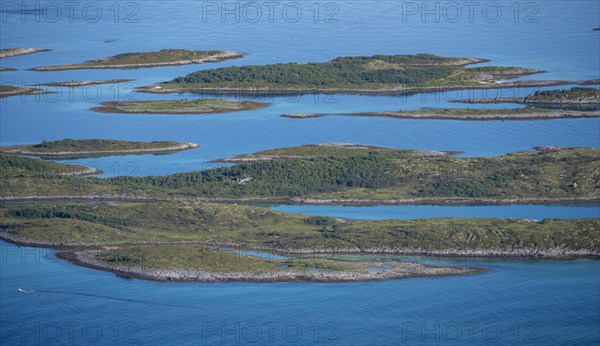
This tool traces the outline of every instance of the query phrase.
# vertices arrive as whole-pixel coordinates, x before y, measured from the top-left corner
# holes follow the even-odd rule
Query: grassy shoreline
[[[258,207],[194,202],[118,202],[82,203],[65,201],[49,203],[0,203],[0,239],[19,245],[60,249],[59,257],[75,264],[136,278],[160,281],[236,282],[281,282],[285,281],[346,282],[384,280],[419,277],[476,274],[486,270],[481,268],[463,267],[427,266],[409,262],[375,259],[361,259],[352,262],[335,256],[344,255],[417,255],[451,257],[498,257],[566,259],[577,258],[600,258],[600,219],[561,220],[485,219],[438,218],[432,219],[359,221],[278,212]],[[287,256],[259,258],[243,251],[234,254],[233,249],[281,254]]]
[[[192,143],[182,143],[171,141],[141,142],[97,139],[77,140],[69,139],[57,141],[44,141],[43,143],[35,145],[10,147],[0,149],[4,153],[47,158],[74,158],[134,154],[168,153],[197,148],[199,145]]]
[[[51,51],[51,49],[26,48],[7,48],[3,49],[0,49],[0,59],[13,57],[38,53]]]
[[[540,220],[476,218],[440,218],[405,220],[352,220],[278,212],[259,207],[199,202],[108,202],[90,203],[58,201],[50,203],[1,203],[0,210],[2,216],[0,236],[7,241],[34,246],[74,249],[134,249],[139,246],[161,247],[198,246],[237,248],[291,255],[332,254],[388,254],[446,256],[567,258],[585,256],[600,256],[600,218],[567,220],[551,219]],[[165,258],[135,255],[139,261],[153,261],[155,266],[164,267]],[[176,265],[180,267],[188,262],[181,261]],[[194,253],[183,249],[191,257]]]
[[[107,102],[102,102],[102,106],[98,107],[92,108],[93,111],[105,113],[142,114],[212,114],[254,110],[267,107],[271,104],[263,102],[242,101],[215,99],[194,99],[192,100],[170,100],[148,101],[125,101],[117,102],[113,101]]]
[[[245,53],[222,51],[195,51],[179,49],[167,49],[156,52],[125,53],[104,58],[87,61],[83,63],[75,64],[58,65],[37,67],[30,70],[39,72],[58,71],[88,69],[130,69],[147,68],[165,66],[173,66],[219,62],[231,59],[236,59],[244,57]]]
[[[353,116],[376,117],[384,117],[402,119],[425,119],[448,120],[536,120],[570,118],[587,118],[600,117],[600,111],[582,111],[551,109],[533,108],[493,109],[434,108],[428,109],[392,112],[372,112],[350,113],[333,113],[311,114],[304,113],[294,114],[285,114],[280,116],[287,118],[298,119],[315,118],[327,116]]]
[[[70,87],[70,88],[86,86],[94,85],[111,84],[124,83],[134,81],[131,79],[113,79],[109,80],[94,80],[80,81],[58,82],[50,83],[38,84],[38,86],[61,87]]]
[[[514,97],[482,98],[455,100],[450,102],[477,104],[518,103],[540,108],[545,106],[564,107],[573,107],[577,110],[577,107],[591,107],[593,111],[600,109],[600,90],[593,88],[574,87],[568,90],[557,90],[537,91],[532,95],[525,97]],[[588,81],[591,83],[596,81]]]

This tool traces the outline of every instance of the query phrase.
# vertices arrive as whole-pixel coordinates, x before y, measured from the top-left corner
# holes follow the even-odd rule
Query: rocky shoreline
[[[303,270],[283,269],[274,271],[254,272],[220,272],[206,271],[199,269],[155,269],[140,267],[121,267],[105,263],[85,255],[85,252],[61,252],[58,257],[74,264],[94,269],[106,271],[122,276],[154,281],[189,282],[260,282],[264,283],[281,282],[310,282],[333,283],[379,281],[423,277],[457,276],[481,273],[488,269],[471,267],[440,267],[404,262],[374,263],[378,264],[386,264],[392,267],[380,270],[351,271],[341,270]]]
[[[467,275],[481,273],[489,269],[470,267],[437,266],[425,265],[412,262],[379,261],[368,263],[373,267],[382,267],[382,269],[350,270],[327,270],[319,269],[309,270],[283,269],[270,271],[223,272],[198,269],[178,269],[146,268],[142,266],[117,266],[99,260],[89,255],[106,246],[105,244],[89,243],[67,243],[30,240],[10,235],[0,231],[0,239],[19,246],[24,246],[59,249],[58,257],[77,265],[99,270],[111,272],[121,276],[156,281],[197,282],[286,282],[290,281],[313,282],[355,282],[393,280],[407,278]],[[548,249],[525,248],[521,249],[446,249],[436,250],[420,248],[392,248],[388,247],[368,248],[317,248],[297,249],[265,248],[259,246],[243,249],[258,250],[267,250],[277,254],[292,255],[370,255],[419,256],[465,258],[509,258],[532,259],[555,259],[600,258],[600,251],[584,249],[574,250],[559,247]],[[144,242],[136,245],[160,245],[160,242]],[[187,244],[198,244],[209,245],[205,242],[180,242]],[[226,247],[237,248],[234,244],[225,244]],[[163,244],[174,244],[174,242],[166,242]],[[223,246],[223,244],[211,244],[217,246]]]
[[[145,154],[160,153],[180,151],[190,149],[196,148],[200,145],[193,143],[179,143],[178,145],[169,147],[160,148],[138,149],[109,150],[103,151],[71,151],[49,152],[39,152],[24,150],[23,147],[15,147],[4,151],[8,153],[20,155],[42,157],[73,157],[96,156],[110,155],[129,154]]]
[[[38,67],[30,69],[32,71],[44,72],[53,71],[78,70],[83,69],[130,69],[147,68],[165,66],[175,66],[195,64],[201,64],[217,62],[221,62],[227,60],[245,57],[246,53],[224,51],[224,52],[213,55],[205,58],[188,60],[171,61],[167,62],[145,63],[119,64],[109,65],[90,65],[85,63],[47,66]],[[92,60],[91,62],[101,61],[104,59],[99,59],[97,60]]]
[[[291,114],[282,114],[281,117],[288,118],[298,119],[311,118],[316,118],[324,116],[328,114],[323,114],[303,113],[293,113]]]
[[[331,115],[348,116],[360,116],[383,117],[402,119],[424,119],[447,120],[538,120],[568,118],[587,118],[600,117],[600,111],[587,111],[555,110],[549,110],[541,109],[538,111],[527,113],[504,114],[500,113],[476,114],[449,114],[445,115],[425,110],[421,112],[373,112],[329,114],[309,114],[305,113],[293,114],[285,114],[281,117],[298,119],[315,118]],[[517,99],[478,99],[479,102],[470,102],[466,101],[463,103],[520,103],[512,101]]]
[[[354,205],[358,206],[365,205],[408,205],[415,204],[419,205],[423,204],[442,205],[480,204],[489,205],[529,204],[546,204],[569,203],[579,203],[600,202],[600,196],[594,197],[566,198],[522,198],[502,199],[480,198],[470,198],[454,197],[448,198],[432,197],[389,199],[385,200],[352,198],[344,199],[340,198],[336,199],[320,199],[299,197],[291,198],[292,204],[309,205]]]
[[[573,204],[582,203],[595,203],[600,202],[600,196],[568,198],[516,198],[508,199],[474,198],[452,197],[453,198],[435,197],[403,198],[395,199],[387,199],[345,198],[321,199],[302,197],[282,198],[272,197],[251,197],[229,198],[157,197],[99,194],[93,195],[34,195],[12,196],[0,196],[0,202],[36,201],[77,200],[110,201],[145,201],[149,202],[166,201],[192,201],[214,203],[238,203],[242,204],[259,203],[277,203],[297,205],[327,205],[358,206],[389,205],[466,205],[470,204],[485,205],[534,204],[547,205],[565,203]]]
[[[55,92],[44,91],[44,90],[36,88],[22,88],[18,87],[6,88],[1,88],[3,86],[0,86],[0,94],[0,98],[14,96],[18,96],[31,95],[54,94]]]
[[[121,276],[154,281],[199,282],[315,282],[330,283],[359,282],[391,280],[422,277],[436,277],[466,275],[481,273],[489,270],[484,268],[456,266],[434,266],[408,262],[379,261],[368,263],[372,266],[388,266],[381,269],[349,270],[330,270],[326,269],[302,270],[282,268],[278,270],[266,271],[232,272],[207,271],[200,269],[176,269],[146,268],[142,266],[118,266],[109,264],[87,255],[99,251],[104,244],[88,243],[61,243],[30,240],[13,236],[0,231],[0,239],[18,246],[23,246],[58,249],[57,257],[77,265],[93,269],[111,272]],[[286,251],[275,248],[275,252],[291,254],[313,254],[315,251],[299,249],[295,251]],[[355,252],[339,250],[331,254],[368,254],[376,253],[363,251]],[[139,245],[160,245],[161,243],[153,243],[147,242]],[[181,242],[186,243],[207,244],[200,242]]]
[[[535,248],[524,248],[502,249],[497,248],[475,249],[458,249],[398,248],[383,246],[372,248],[351,247],[345,248],[327,248],[323,247],[309,248],[289,248],[258,246],[250,246],[234,243],[217,243],[205,241],[167,241],[163,242],[149,241],[129,242],[125,244],[119,244],[130,246],[188,244],[194,244],[253,251],[267,251],[274,254],[287,256],[294,255],[375,255],[420,256],[466,258],[492,258],[559,259],[592,258],[600,258],[600,250],[582,249],[574,250],[564,247],[557,247],[545,249]],[[62,242],[35,240],[16,236],[0,231],[0,240],[20,246],[36,247],[62,250],[91,249],[89,250],[99,249],[110,245],[100,243],[78,242]],[[532,219],[530,222],[539,222]]]
[[[33,54],[43,52],[48,52],[52,50],[50,49],[26,48],[6,48],[4,49],[0,49],[0,58],[7,58],[17,56]]]
[[[600,83],[600,79],[596,79],[592,80],[587,80],[579,82],[576,84],[584,86],[589,85],[599,85]]]
[[[151,108],[135,110],[129,109],[124,109],[125,105],[134,103],[139,104],[146,104],[150,105],[162,102],[177,102],[170,100],[168,101],[155,100],[151,101],[110,101],[102,102],[100,106],[90,109],[95,112],[106,113],[131,114],[172,114],[176,115],[195,114],[213,114],[246,111],[268,107],[269,103],[264,102],[242,101],[228,101],[229,109],[226,105],[219,107],[205,106],[203,109],[201,105],[196,109],[178,109],[174,108],[164,109],[151,109]]]
[[[327,94],[352,94],[395,95],[418,92],[434,92],[458,90],[499,89],[524,87],[545,87],[572,84],[572,82],[566,81],[534,81],[525,80],[521,81],[509,82],[491,84],[452,86],[410,87],[398,87],[366,89],[362,88],[271,88],[267,87],[239,88],[222,87],[182,88],[162,88],[161,83],[138,88],[137,91],[147,93],[165,94],[168,93],[187,93],[212,94],[258,95],[289,95],[314,93]]]
[[[134,81],[131,79],[114,79],[110,80],[98,80],[80,81],[60,82],[40,84],[37,84],[37,86],[62,87],[78,87],[94,85],[123,83],[128,82]]]

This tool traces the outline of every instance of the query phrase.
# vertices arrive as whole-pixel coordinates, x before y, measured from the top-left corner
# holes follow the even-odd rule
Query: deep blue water
[[[466,156],[488,156],[523,150],[539,145],[600,146],[600,119],[471,122],[338,117],[299,120],[279,118],[279,114],[297,112],[335,113],[411,109],[426,107],[467,107],[447,101],[466,97],[527,95],[533,89],[436,93],[397,97],[343,95],[260,98],[273,103],[269,108],[243,113],[211,115],[122,115],[93,113],[89,109],[106,100],[191,98],[200,96],[131,94],[131,87],[164,81],[201,69],[234,65],[321,61],[349,55],[424,53],[452,56],[472,56],[491,59],[490,65],[531,67],[548,72],[525,79],[559,79],[575,81],[600,78],[600,31],[600,2],[589,0],[529,2],[497,1],[503,15],[494,21],[493,8],[484,16],[481,4],[470,19],[466,2],[437,2],[446,9],[439,21],[416,10],[422,3],[387,1],[316,2],[320,12],[315,20],[315,1],[280,2],[272,18],[267,13],[267,2],[257,2],[264,14],[255,22],[227,14],[205,7],[216,3],[195,1],[156,1],[120,2],[117,16],[112,2],[80,2],[71,22],[65,2],[21,1],[26,14],[14,13],[13,2],[0,1],[1,46],[52,48],[52,52],[5,59],[0,66],[19,68],[16,72],[0,72],[1,83],[30,84],[74,80],[133,78],[132,84],[82,88],[49,96],[0,99],[0,146],[69,138],[109,138],[131,140],[172,140],[196,142],[202,147],[171,155],[144,155],[77,160],[104,170],[105,176],[165,174],[207,168],[213,159],[278,147],[334,141],[353,142],[401,148],[464,151]],[[543,261],[432,259],[435,263],[484,266],[493,270],[476,276],[345,284],[280,283],[276,284],[197,284],[159,283],[128,280],[55,260],[50,251],[0,244],[0,315],[2,344],[152,344],[292,344],[375,344],[379,345],[448,344],[473,345],[490,344],[569,344],[596,345],[600,343],[600,260]],[[428,207],[276,207],[281,210],[364,219],[444,216],[543,217],[593,217],[599,206]],[[73,63],[125,52],[158,50],[163,48],[222,49],[248,52],[247,58],[215,64],[132,70],[94,70],[42,73],[25,70],[42,65]],[[280,9],[298,4],[303,15],[294,23],[293,7],[285,17]],[[452,3],[461,7],[463,16],[453,21]],[[54,23],[54,5],[62,7],[61,18]],[[36,3],[47,9],[36,22]],[[102,8],[102,17],[93,22],[95,6]],[[88,6],[87,20],[82,17],[82,7]],[[230,331],[221,339],[221,328]]]
[[[396,97],[335,95],[306,95],[299,97],[266,97],[273,103],[271,107],[250,112],[212,115],[130,115],[93,113],[89,109],[106,100],[191,98],[198,95],[162,95],[132,94],[131,88],[171,79],[197,70],[224,66],[281,62],[327,61],[338,56],[424,52],[449,56],[474,56],[493,60],[489,64],[535,68],[548,72],[528,78],[575,80],[599,78],[600,34],[591,28],[598,27],[599,4],[594,1],[554,1],[518,3],[519,15],[512,1],[495,2],[503,13],[494,23],[493,7],[484,14],[482,4],[470,17],[467,3],[460,3],[462,16],[453,23],[452,2],[439,2],[442,13],[438,24],[434,16],[411,15],[413,2],[374,1],[316,2],[320,10],[315,21],[315,1],[282,2],[270,18],[265,2],[254,3],[263,8],[263,16],[255,23],[250,22],[250,12],[234,16],[226,12],[210,15],[210,2],[180,1],[164,4],[159,1],[129,2],[123,4],[117,18],[112,3],[94,3],[88,6],[86,18],[82,16],[83,4],[75,9],[73,20],[64,7],[59,22],[52,23],[56,10],[44,2],[23,2],[31,13],[36,3],[43,9],[38,23],[34,14],[15,14],[13,8],[2,2],[2,46],[49,47],[52,52],[7,59],[1,64],[21,70],[0,74],[1,83],[23,84],[76,80],[124,78],[134,79],[133,83],[58,90],[59,94],[38,97],[8,98],[0,101],[2,109],[0,145],[28,144],[48,140],[95,137],[134,140],[173,140],[199,143],[200,148],[171,155],[149,155],[103,158],[76,161],[101,168],[106,175],[155,175],[206,168],[209,160],[278,147],[333,141],[342,141],[403,148],[464,151],[468,156],[487,156],[529,149],[537,145],[600,146],[600,119],[472,122],[331,117],[301,120],[280,118],[280,114],[296,112],[336,113],[366,111],[383,111],[447,106],[468,107],[460,104],[448,104],[448,100],[467,97],[525,95],[533,89],[447,92]],[[40,73],[25,69],[43,65],[70,63],[126,52],[158,50],[163,48],[226,49],[248,52],[248,57],[223,63],[133,70],[89,70]],[[302,10],[302,15],[295,24],[292,8],[296,3]],[[95,6],[100,6],[103,14],[97,22],[92,22]],[[281,12],[284,6],[289,10],[286,16]],[[126,16],[137,9],[136,16]]]
[[[317,330],[320,344],[371,345],[459,344],[464,345],[505,344],[562,345],[567,344],[597,344],[600,334],[598,329],[600,302],[598,295],[600,260],[557,261],[473,260],[430,259],[425,262],[443,265],[473,265],[492,269],[485,273],[466,277],[426,278],[351,284],[280,283],[268,284],[238,283],[233,284],[161,283],[123,279],[112,274],[78,267],[54,258],[53,251],[13,246],[2,242],[1,292],[3,345],[30,344],[128,344],[132,343],[158,345],[177,342],[184,344],[314,344]]]

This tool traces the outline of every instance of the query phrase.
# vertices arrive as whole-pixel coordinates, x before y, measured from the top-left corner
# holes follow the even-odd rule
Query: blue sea
[[[251,64],[322,62],[339,56],[425,53],[490,59],[485,65],[520,66],[547,71],[524,79],[581,81],[600,78],[600,32],[591,30],[600,26],[600,1],[588,0],[466,2],[458,1],[293,1],[265,2],[159,1],[78,1],[0,1],[0,47],[51,48],[52,52],[2,59],[0,66],[19,70],[0,73],[0,83],[20,86],[76,80],[133,78],[133,82],[71,89],[50,88],[55,94],[0,99],[0,145],[6,146],[69,138],[107,138],[129,140],[172,140],[198,143],[200,148],[169,155],[137,155],[62,161],[93,166],[104,171],[103,177],[122,175],[148,176],[210,168],[214,159],[279,147],[337,141],[402,148],[461,151],[463,156],[494,156],[544,145],[600,147],[600,118],[533,121],[476,121],[410,120],[333,116],[310,119],[285,119],[279,115],[293,112],[334,113],[407,110],[428,107],[483,107],[448,102],[459,98],[528,95],[537,88],[456,91],[398,96],[322,95],[247,97],[272,103],[268,108],[247,112],[210,115],[136,115],[96,113],[89,110],[101,101],[197,98],[211,95],[180,94],[162,95],[135,93],[134,87],[165,81],[202,69]],[[471,345],[600,345],[600,260],[553,261],[416,258],[427,263],[483,266],[491,271],[467,277],[429,278],[346,284],[279,283],[273,284],[231,283],[223,284],[161,283],[122,279],[112,274],[75,266],[54,258],[54,251],[0,244],[0,344],[100,345],[141,344],[202,344]],[[387,206],[363,207],[266,206],[277,210],[357,219],[408,219],[435,217],[598,218],[599,204],[542,206]],[[41,73],[27,70],[38,66],[73,63],[128,52],[160,50],[165,48],[212,49],[247,52],[246,58],[213,64],[130,70],[82,70]]]

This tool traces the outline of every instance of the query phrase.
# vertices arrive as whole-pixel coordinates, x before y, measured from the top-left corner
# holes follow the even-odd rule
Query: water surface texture
[[[357,345],[472,344],[533,344],[538,345],[597,344],[600,302],[598,294],[600,262],[593,260],[559,261],[472,260],[432,259],[422,258],[423,262],[444,265],[471,265],[489,268],[487,273],[464,277],[428,278],[345,284],[287,283],[262,284],[248,283],[161,283],[123,279],[109,273],[78,267],[56,259],[53,251],[0,244],[3,253],[0,286],[2,297],[3,344],[68,344],[71,336],[74,344],[147,344],[156,345],[178,343],[194,345],[203,344],[325,344]]]
[[[468,107],[448,101],[465,97],[525,96],[535,89],[446,92],[400,96],[306,95],[293,97],[267,96],[252,99],[272,102],[271,107],[249,112],[211,115],[139,115],[95,113],[89,110],[102,101],[196,98],[208,96],[189,94],[156,95],[135,93],[132,88],[173,79],[197,70],[236,65],[327,61],[339,56],[426,53],[491,59],[489,65],[526,67],[547,71],[524,79],[579,81],[600,78],[600,31],[600,2],[592,0],[498,1],[489,8],[482,2],[470,13],[469,2],[427,2],[428,9],[439,7],[437,18],[421,8],[426,2],[375,1],[280,1],[270,14],[268,2],[226,2],[152,1],[80,2],[71,13],[66,2],[38,1],[0,2],[1,48],[18,47],[52,48],[53,52],[3,59],[1,67],[13,67],[19,71],[0,73],[1,83],[19,85],[91,79],[134,79],[133,83],[58,90],[59,94],[0,99],[0,145],[7,146],[70,138],[106,138],[128,140],[170,140],[200,143],[200,148],[169,155],[137,155],[62,161],[92,165],[104,171],[103,177],[122,175],[159,175],[211,168],[210,160],[279,147],[337,141],[403,148],[463,151],[465,156],[493,156],[543,145],[600,147],[600,119],[566,119],[542,121],[476,121],[408,120],[335,116],[311,119],[284,119],[281,114],[298,112],[327,113],[406,110],[427,107]],[[485,273],[464,277],[430,278],[346,284],[282,283],[266,284],[242,283],[162,283],[123,279],[112,274],[79,267],[56,259],[54,251],[14,246],[0,241],[0,344],[5,345],[37,344],[56,345],[167,345],[177,343],[193,345],[253,344],[398,345],[567,345],[599,345],[600,337],[600,261],[583,259],[570,261],[494,260],[420,258],[423,262],[447,265],[473,265],[491,269]],[[359,219],[442,217],[598,218],[598,204],[543,206],[404,206],[348,207],[270,206],[276,210]],[[73,63],[128,52],[160,50],[165,48],[216,49],[248,52],[244,59],[212,64],[129,70],[91,70],[48,72],[27,71],[36,66]]]

